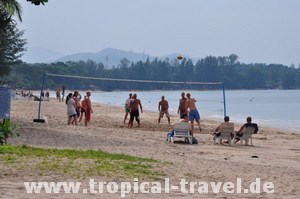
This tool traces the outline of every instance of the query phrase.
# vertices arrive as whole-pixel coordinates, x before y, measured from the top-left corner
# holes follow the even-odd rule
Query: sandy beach
[[[77,126],[67,124],[66,107],[65,103],[52,99],[42,103],[42,114],[47,123],[33,123],[33,119],[37,117],[38,102],[25,100],[12,100],[11,109],[11,121],[18,126],[16,127],[21,136],[9,139],[9,143],[15,145],[24,145],[48,148],[62,148],[102,150],[112,153],[122,153],[135,156],[155,159],[164,162],[171,162],[160,169],[172,184],[178,184],[183,177],[186,181],[227,182],[236,182],[236,178],[241,178],[244,184],[249,184],[259,178],[264,182],[273,182],[276,190],[273,194],[262,193],[236,194],[220,193],[216,194],[211,192],[207,194],[185,194],[178,191],[174,191],[167,194],[129,194],[127,198],[179,198],[183,197],[192,198],[300,198],[300,192],[299,188],[300,182],[300,134],[276,129],[267,128],[259,124],[259,132],[253,136],[253,146],[238,146],[214,145],[210,133],[221,121],[213,121],[201,118],[202,132],[196,129],[195,137],[199,140],[199,144],[195,145],[180,143],[172,144],[166,141],[166,135],[172,128],[167,123],[166,117],[162,119],[162,124],[157,124],[158,113],[145,111],[141,116],[141,127],[137,127],[135,122],[132,129],[127,128],[127,124],[123,124],[124,112],[123,108],[99,104],[93,104],[94,112],[90,126],[86,127],[81,123]],[[105,193],[101,195],[93,194],[26,194],[23,181],[69,181],[76,180],[71,177],[67,179],[53,174],[43,176],[12,168],[7,168],[2,159],[0,159],[0,198],[111,198],[120,198],[119,194],[113,194]],[[171,115],[171,125],[179,121],[179,115]],[[94,177],[108,181],[119,180],[101,176]],[[235,124],[235,130],[239,129],[242,124]],[[255,155],[259,158],[251,158]]]

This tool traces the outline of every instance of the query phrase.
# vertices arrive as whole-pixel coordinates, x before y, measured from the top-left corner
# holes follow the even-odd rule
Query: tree
[[[1,6],[0,9],[0,76],[4,76],[8,74],[10,70],[10,66],[19,62],[19,58],[23,55],[21,54],[25,49],[24,47],[26,43],[26,39],[22,39],[22,37],[24,33],[23,31],[19,31],[16,26],[16,22],[12,19],[10,14],[5,10]]]
[[[48,0],[28,0],[26,1],[30,2],[35,5],[41,5],[39,4],[45,5],[46,2],[48,2]]]
[[[20,21],[22,21],[21,15],[22,13],[22,8],[18,2],[19,1],[13,0],[0,0],[1,9],[2,9],[8,12],[8,14],[12,16],[13,15],[17,15]]]

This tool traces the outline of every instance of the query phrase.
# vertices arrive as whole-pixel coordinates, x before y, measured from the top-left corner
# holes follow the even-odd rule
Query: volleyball
[[[177,58],[178,60],[182,60],[183,57],[180,55],[178,55]]]

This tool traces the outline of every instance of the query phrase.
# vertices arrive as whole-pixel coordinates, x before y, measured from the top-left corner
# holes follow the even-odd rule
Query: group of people
[[[79,123],[82,121],[83,116],[85,116],[84,122],[85,124],[86,127],[90,121],[91,117],[92,112],[93,114],[91,99],[90,101],[91,92],[89,91],[86,92],[86,96],[84,96],[84,98],[81,102],[81,96],[79,92],[78,91],[74,91],[74,93],[69,93],[66,98],[67,111],[68,119],[68,125],[73,124],[77,125]]]
[[[181,94],[181,99],[179,100],[178,113],[179,115],[180,113],[180,119],[182,119],[191,123],[191,133],[193,136],[194,128],[194,122],[195,120],[198,124],[200,132],[201,131],[200,120],[200,115],[196,107],[195,102],[196,104],[196,99],[192,98],[190,93],[185,94],[183,91]],[[137,98],[137,94],[135,94],[129,93],[129,98],[126,99],[125,104],[125,110],[124,123],[126,123],[127,118],[130,113],[130,118],[128,123],[128,127],[132,127],[134,119],[137,121],[138,126],[140,126],[139,109],[140,107],[141,113],[143,113],[141,101]],[[158,109],[159,113],[158,122],[159,124],[161,122],[161,118],[165,115],[168,120],[169,125],[170,121],[169,106],[168,102],[165,98],[165,96],[162,96],[161,99],[158,104]]]
[[[231,133],[231,139],[235,138],[234,142],[236,143],[240,140],[239,137],[243,136],[243,130],[248,127],[253,127],[254,129],[254,133],[255,135],[258,131],[258,125],[256,123],[252,123],[252,119],[249,115],[246,119],[246,123],[244,125],[243,124],[239,130]],[[230,119],[229,116],[225,116],[224,118],[224,122],[223,122],[212,132],[213,138],[213,140],[217,139],[223,133],[220,130],[222,124],[230,123],[229,122]],[[230,141],[226,140],[225,139],[224,143],[228,143]],[[246,140],[246,145],[248,144],[248,140]]]
[[[137,96],[136,92],[135,94],[130,93],[129,96],[129,97],[125,102],[125,112],[124,123],[126,123],[126,120],[128,116],[128,114],[130,114],[130,118],[128,123],[128,127],[131,128],[132,128],[134,119],[135,119],[138,125],[139,128],[140,124],[140,122],[139,111],[140,108],[142,114],[143,112],[143,110],[141,102],[137,97]]]
[[[181,99],[179,100],[179,104],[177,112],[180,116],[180,122],[185,122],[190,123],[191,128],[190,129],[190,133],[193,137],[194,133],[194,122],[197,121],[200,131],[202,131],[200,123],[200,115],[195,104],[196,104],[196,99],[191,97],[190,93],[185,94],[183,91],[181,94]],[[129,93],[129,97],[125,100],[125,110],[124,122],[125,124],[129,114],[130,118],[128,123],[128,127],[132,128],[134,119],[137,121],[138,126],[140,126],[139,108],[143,114],[143,111],[141,101],[137,98],[137,94]],[[169,124],[170,124],[169,106],[168,102],[165,98],[165,96],[161,96],[161,99],[158,104],[158,109],[159,113],[158,122],[159,124],[161,122],[161,118],[165,115],[167,119]],[[253,133],[257,133],[258,129],[258,125],[252,122],[252,118],[249,116],[246,123],[237,131],[233,135],[232,133],[232,138],[235,137],[235,142],[238,142],[243,133],[243,129],[250,126],[255,128],[255,132]],[[215,140],[223,132],[219,132],[221,124],[212,132]],[[229,122],[229,116],[224,117],[224,123]]]
[[[68,125],[73,124],[77,125],[82,119],[85,115],[85,126],[87,126],[90,121],[92,112],[93,114],[91,99],[90,101],[91,92],[87,90],[86,95],[81,102],[81,96],[78,91],[74,91],[74,93],[69,93],[66,98],[68,121]],[[182,92],[177,112],[180,116],[180,122],[185,122],[190,123],[191,127],[190,129],[190,133],[193,137],[194,133],[194,121],[198,122],[199,129],[201,132],[200,119],[200,115],[195,104],[197,99],[191,97],[191,94]],[[140,124],[140,110],[143,114],[143,110],[141,100],[137,98],[137,94],[129,93],[129,97],[125,100],[125,111],[124,122],[125,124],[129,114],[130,117],[128,124],[128,128],[132,128],[134,119],[135,119],[139,128]],[[158,124],[165,114],[170,125],[169,103],[165,98],[165,96],[162,96],[158,104],[158,109],[159,113]],[[252,122],[252,118],[249,116],[246,123],[237,131],[231,136],[236,138],[235,142],[239,141],[238,137],[242,136],[243,129],[250,126],[255,128],[255,134],[258,130],[258,125]],[[212,132],[215,140],[223,132],[219,132],[221,124]],[[229,116],[226,116],[223,123],[229,123]]]

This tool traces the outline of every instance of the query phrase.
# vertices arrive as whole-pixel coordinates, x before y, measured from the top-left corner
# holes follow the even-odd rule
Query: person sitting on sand
[[[219,131],[222,124],[223,125],[227,123],[229,123],[230,118],[228,117],[230,116],[225,116],[224,118],[224,122],[222,122],[212,133],[214,142],[219,136],[220,136],[222,132]],[[234,135],[232,134],[234,133],[231,133],[231,137],[232,139]],[[229,141],[224,141],[224,143],[226,143]]]
[[[72,124],[73,124],[77,125],[77,116],[75,108],[76,107],[75,102],[73,98],[73,94],[71,93],[69,93],[66,99],[67,109],[68,120],[67,124],[70,125],[72,120]]]
[[[258,125],[256,123],[252,123],[252,119],[249,115],[246,119],[247,123],[245,123],[237,132],[236,130],[236,134],[235,143],[236,143],[240,140],[239,137],[240,137],[244,134],[242,132],[244,128],[251,127],[253,127],[255,129],[254,133],[255,135],[258,131]],[[246,145],[248,144],[248,140],[246,140]]]
[[[162,95],[161,100],[158,105],[159,114],[158,123],[160,123],[161,117],[162,119],[164,114],[165,114],[168,120],[168,124],[170,125],[170,116],[168,111],[169,107],[167,99],[166,101],[164,95],[163,97]]]
[[[143,112],[141,102],[138,98],[137,100],[137,94],[134,94],[132,97],[132,99],[130,103],[130,120],[128,124],[128,127],[132,128],[133,124],[134,117],[137,122],[139,128],[140,125],[139,110],[139,106],[142,114]]]
[[[196,101],[193,97],[192,99],[190,93],[187,93],[187,99],[185,103],[186,109],[187,110],[189,110],[189,121],[191,122],[191,126],[194,133],[194,121],[195,119],[198,124],[200,132],[201,131],[200,120],[200,116],[195,104]]]
[[[129,112],[130,114],[130,104],[132,97],[132,93],[129,93],[129,97],[130,98],[126,99],[125,104],[125,110],[124,123],[125,125]]]
[[[85,126],[87,126],[87,125],[90,121],[91,117],[91,113],[93,113],[91,101],[90,99],[91,93],[92,92],[88,91],[86,93],[87,98],[86,101],[86,108],[85,112],[86,111]]]

